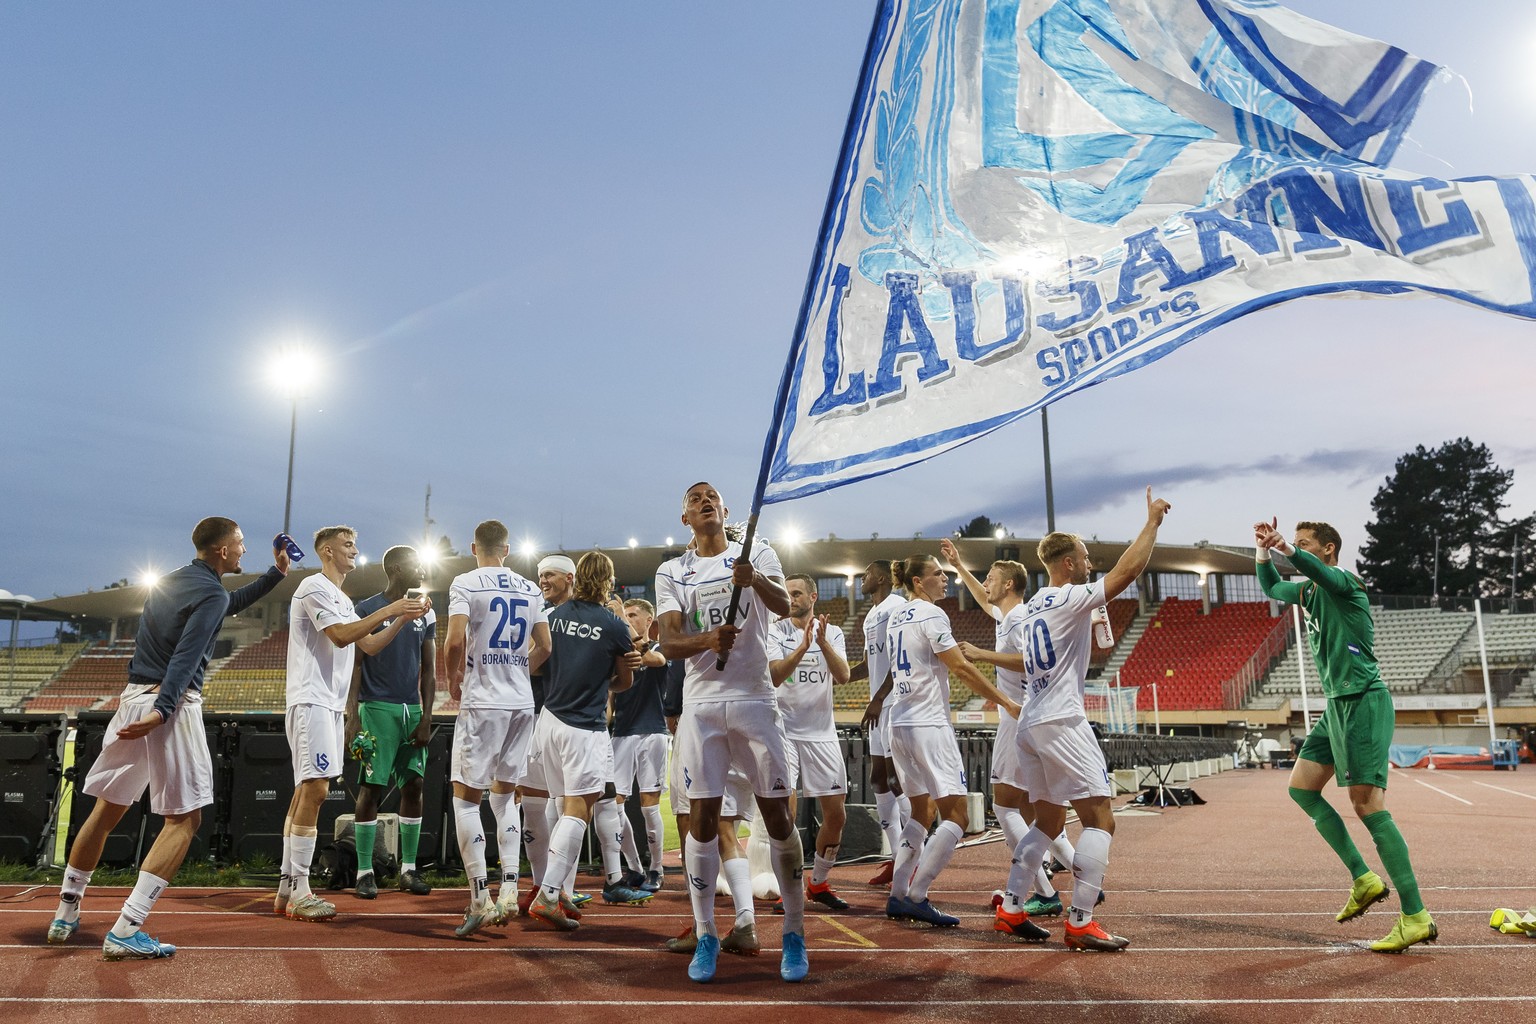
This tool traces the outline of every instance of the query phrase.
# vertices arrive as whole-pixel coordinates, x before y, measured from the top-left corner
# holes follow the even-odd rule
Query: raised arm
[[[1154,547],[1158,530],[1171,505],[1163,499],[1153,499],[1152,489],[1149,485],[1146,490],[1147,519],[1140,533],[1102,580],[1106,602],[1116,597],[1141,575],[1148,563]]]
[[[940,550],[942,555],[957,572],[968,591],[981,609],[994,618],[998,618],[994,606],[987,600],[982,584],[961,562],[957,548],[949,538],[942,538],[940,542]]]

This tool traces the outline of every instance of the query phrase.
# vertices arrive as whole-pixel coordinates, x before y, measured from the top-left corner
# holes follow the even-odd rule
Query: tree
[[[995,523],[988,517],[984,515],[978,515],[968,523],[956,528],[956,536],[960,538],[981,538],[994,539],[1000,529],[1006,533],[1006,528],[1000,523]]]
[[[1368,539],[1362,546],[1358,567],[1369,588],[1381,593],[1430,595],[1435,592],[1436,540],[1438,535],[1438,593],[1447,595],[1490,596],[1498,591],[1502,571],[1504,592],[1508,589],[1508,561],[1511,525],[1502,516],[1514,472],[1499,469],[1487,447],[1461,437],[1430,450],[1421,445],[1397,459],[1394,474],[1387,478],[1371,502],[1375,520],[1364,527]]]

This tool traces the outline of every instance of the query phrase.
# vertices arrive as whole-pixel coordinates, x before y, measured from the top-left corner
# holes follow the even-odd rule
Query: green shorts
[[[385,787],[395,782],[403,782],[408,774],[424,778],[427,755],[426,748],[413,746],[408,740],[423,716],[420,704],[410,705],[372,701],[359,703],[359,717],[361,728],[373,736],[376,747],[373,757],[360,773],[359,782]]]
[[[1324,712],[1302,744],[1299,757],[1320,764],[1333,766],[1337,785],[1343,787],[1367,784],[1386,790],[1390,747],[1395,731],[1395,710],[1390,692],[1384,686],[1367,690],[1357,695],[1331,698]]]

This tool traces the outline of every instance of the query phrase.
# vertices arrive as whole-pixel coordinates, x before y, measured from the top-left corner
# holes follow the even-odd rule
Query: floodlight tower
[[[271,367],[270,378],[277,392],[289,396],[291,403],[290,437],[283,523],[283,533],[291,535],[291,513],[293,478],[296,444],[297,403],[299,397],[305,395],[319,368],[319,361],[315,355],[304,347],[294,344],[281,349]]]

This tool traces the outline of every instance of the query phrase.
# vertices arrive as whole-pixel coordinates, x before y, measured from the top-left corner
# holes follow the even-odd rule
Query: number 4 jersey
[[[1092,612],[1106,602],[1102,581],[1088,584],[1041,588],[1024,606],[1023,616],[1012,634],[1013,644],[1023,653],[1025,664],[1024,680],[1026,696],[1021,724],[1026,727],[1049,721],[1084,715],[1083,695],[1087,669],[1092,650]]]
[[[529,674],[532,626],[548,622],[538,585],[505,567],[482,567],[454,578],[449,590],[450,632],[453,616],[467,617],[466,632],[467,650],[460,708],[509,709],[533,709],[534,703]]]

